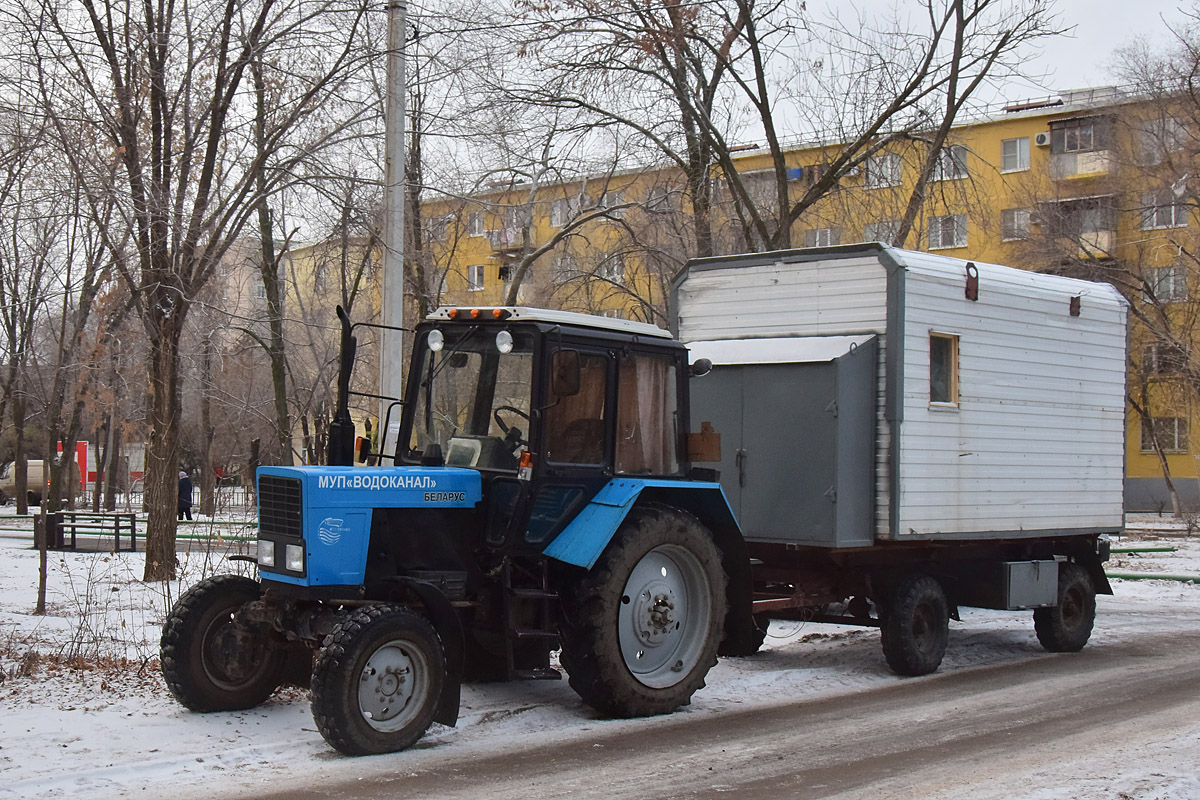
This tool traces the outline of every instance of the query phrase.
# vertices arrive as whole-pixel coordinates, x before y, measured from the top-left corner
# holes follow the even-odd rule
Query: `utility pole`
[[[382,273],[381,323],[386,326],[403,327],[405,161],[405,102],[406,94],[405,51],[406,5],[402,0],[390,0],[388,7],[387,86],[385,116],[385,192],[384,247]],[[380,370],[379,395],[397,398],[402,396],[402,361],[403,347],[401,331],[384,328],[380,332]],[[394,413],[385,430],[384,423],[390,401],[379,401],[379,453],[391,452],[396,444],[399,422],[398,413]]]

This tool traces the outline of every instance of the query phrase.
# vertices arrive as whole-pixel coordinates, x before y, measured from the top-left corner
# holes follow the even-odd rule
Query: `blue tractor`
[[[461,681],[559,678],[549,655],[558,648],[572,688],[599,713],[615,716],[656,716],[688,703],[721,652],[751,652],[762,639],[751,614],[750,558],[715,473],[691,466],[688,454],[688,378],[703,370],[668,333],[648,324],[555,311],[503,307],[441,309],[417,327],[395,449],[385,453],[354,452],[354,429],[347,409],[356,338],[344,312],[338,410],[331,428],[329,466],[260,468],[258,580],[226,575],[203,580],[180,598],[164,626],[160,661],[168,685],[179,702],[195,711],[245,709],[263,702],[283,681],[309,682],[316,725],[333,748],[355,756],[401,750],[415,743],[432,723],[456,724]]]

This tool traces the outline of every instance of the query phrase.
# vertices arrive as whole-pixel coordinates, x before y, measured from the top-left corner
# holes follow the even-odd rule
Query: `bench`
[[[129,551],[136,552],[136,515],[132,513],[99,513],[72,511],[65,511],[46,514],[46,533],[48,549],[58,550],[77,549],[77,537],[80,533],[101,536],[113,536],[114,550],[121,551],[122,535],[128,533]],[[69,531],[70,545],[66,546],[66,535]]]

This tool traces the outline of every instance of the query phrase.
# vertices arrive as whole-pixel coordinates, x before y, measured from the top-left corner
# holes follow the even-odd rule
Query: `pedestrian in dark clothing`
[[[191,510],[192,502],[192,483],[186,471],[180,471],[179,475],[178,498],[178,519],[181,520],[185,519],[192,520]]]

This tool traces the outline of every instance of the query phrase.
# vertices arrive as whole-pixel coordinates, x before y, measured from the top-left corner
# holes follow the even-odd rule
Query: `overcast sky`
[[[1059,16],[1063,27],[1075,26],[1073,34],[1046,45],[1040,57],[1030,63],[1031,71],[1047,72],[1044,84],[1045,91],[1111,84],[1118,82],[1110,70],[1113,52],[1140,35],[1161,46],[1169,40],[1166,22],[1178,23],[1184,18],[1179,9],[1192,7],[1190,0],[1184,3],[1170,0],[1058,0]],[[1030,87],[1031,96],[1040,93],[1038,87]]]

